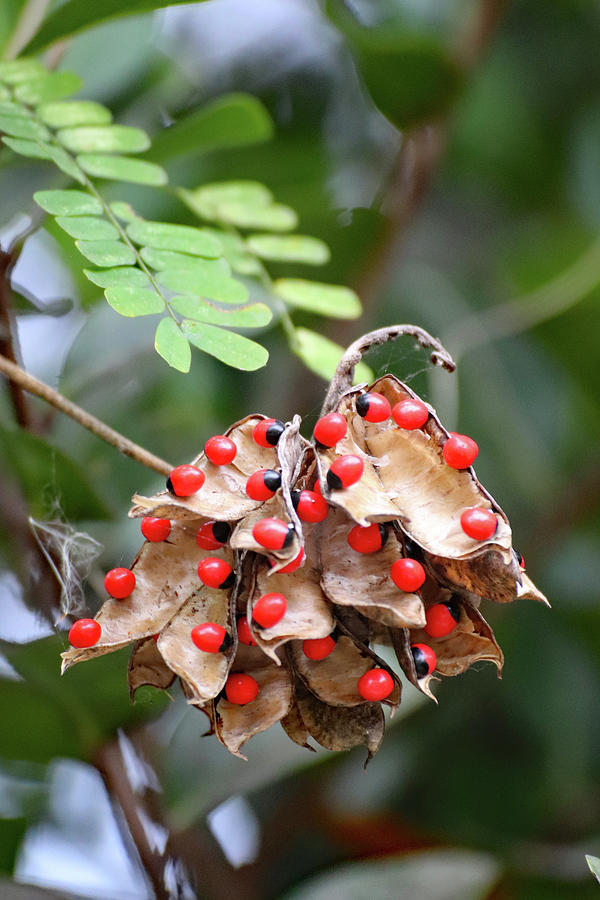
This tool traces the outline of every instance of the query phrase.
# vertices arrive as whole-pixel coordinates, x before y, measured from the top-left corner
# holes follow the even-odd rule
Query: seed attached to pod
[[[205,550],[217,550],[226,544],[231,533],[231,526],[226,522],[213,521],[212,520],[203,524],[198,530],[196,536],[196,541],[199,547]]]
[[[243,644],[249,646],[256,646],[256,642],[251,633],[247,617],[242,615],[237,621],[237,632],[238,640]]]
[[[74,622],[69,631],[68,636],[69,641],[72,646],[78,649],[82,649],[92,647],[99,641],[101,634],[101,626],[97,621],[87,618],[83,618]]]
[[[300,520],[311,523],[317,523],[322,521],[327,517],[329,510],[329,506],[320,493],[307,489],[299,491],[292,491],[291,496],[292,502]]]
[[[215,623],[210,622],[195,626],[191,631],[191,638],[196,647],[205,652],[210,653],[216,653],[221,652],[226,648],[229,637],[225,628]]]
[[[172,470],[166,483],[167,489],[177,496],[187,497],[195,493],[201,488],[205,481],[205,473],[193,465],[181,465],[176,467]]]
[[[339,413],[332,412],[319,419],[316,424],[313,433],[315,441],[321,446],[329,448],[334,447],[336,443],[346,435],[347,431],[347,423],[345,417]]]
[[[362,675],[357,684],[358,693],[366,700],[372,702],[382,700],[388,697],[391,693],[394,686],[394,682],[391,676],[385,669],[379,668],[373,668]]]
[[[297,556],[283,567],[278,570],[278,574],[289,574],[295,572],[302,564],[305,557],[305,552],[303,548],[301,548]],[[269,563],[271,567],[276,564],[276,560],[269,558]]]
[[[255,523],[252,532],[254,538],[258,544],[269,550],[282,550],[289,546],[293,540],[295,532],[293,526],[275,517],[271,517],[262,519]]]
[[[523,556],[520,552],[513,548],[513,551],[516,556],[518,562],[521,570],[524,571],[526,570],[525,560]]]
[[[388,527],[383,523],[374,523],[367,526],[362,526],[356,525],[349,532],[347,540],[351,548],[357,552],[367,554],[379,551],[386,544],[388,537]]]
[[[136,580],[134,573],[130,569],[118,567],[113,569],[106,573],[104,580],[104,585],[108,594],[115,599],[121,600],[129,597],[135,588]]]
[[[198,563],[198,574],[203,584],[209,587],[219,589],[227,589],[233,586],[235,579],[235,575],[232,568],[226,561],[216,557],[209,557]]]
[[[215,465],[225,465],[231,463],[236,456],[237,452],[237,446],[231,439],[223,435],[215,435],[206,441],[204,448],[207,458]]]
[[[426,613],[426,624],[424,628],[425,632],[431,637],[437,638],[444,637],[451,633],[455,628],[460,617],[460,608],[458,604],[454,599],[448,601],[435,604],[428,609]]]
[[[422,427],[427,421],[429,417],[429,411],[426,405],[421,401],[413,398],[409,398],[395,404],[391,412],[393,418],[397,425],[406,430],[414,430]]]
[[[496,515],[490,510],[475,507],[464,510],[460,518],[461,525],[462,529],[467,536],[479,541],[486,540],[493,536],[497,529],[498,523]]]
[[[364,469],[364,461],[357,455],[347,454],[336,458],[327,473],[327,482],[331,490],[339,490],[347,488],[359,481],[362,476]]]
[[[161,542],[167,539],[171,532],[171,521],[168,519],[147,516],[141,519],[141,531],[143,535],[148,541],[155,542]]]
[[[436,667],[437,659],[435,654],[431,647],[425,644],[418,643],[411,646],[411,650],[415,666],[417,677],[422,678],[432,673]]]
[[[374,392],[367,392],[356,397],[356,412],[369,423],[379,423],[388,419],[391,414],[391,409],[389,401],[381,394]]]
[[[477,444],[474,440],[467,436],[456,433],[451,433],[451,435],[444,444],[442,451],[443,456],[446,463],[453,468],[458,470],[465,469],[471,466],[478,454],[479,449]]]
[[[278,419],[268,418],[260,422],[254,426],[252,433],[253,440],[259,445],[266,448],[272,448],[276,446],[285,428],[285,423]]]
[[[263,501],[272,498],[281,485],[281,473],[272,469],[262,469],[253,473],[248,479],[246,485],[246,493],[252,499],[258,501]]]
[[[390,576],[397,587],[408,594],[418,590],[424,583],[426,579],[426,574],[422,565],[416,560],[408,558],[402,558],[393,563],[390,570]]]
[[[252,612],[252,620],[264,628],[271,628],[283,618],[287,609],[287,600],[283,594],[273,592],[264,595],[259,598],[254,605]]]
[[[238,705],[245,705],[251,702],[258,696],[259,690],[259,686],[255,679],[244,673],[233,673],[228,678],[225,685],[225,693],[228,701],[233,704]]]
[[[302,648],[305,656],[309,659],[315,661],[319,661],[324,659],[332,653],[336,646],[336,642],[330,634],[329,636],[322,638],[304,640],[302,644]]]

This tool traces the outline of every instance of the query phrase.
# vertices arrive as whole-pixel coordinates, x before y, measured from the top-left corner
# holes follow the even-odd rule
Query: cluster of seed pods
[[[129,674],[131,694],[144,683],[167,689],[178,676],[189,703],[205,711],[218,738],[235,754],[251,736],[280,721],[291,739],[306,747],[310,737],[331,750],[364,744],[372,756],[384,735],[383,703],[393,708],[400,702],[401,682],[395,670],[377,654],[378,645],[390,645],[407,679],[431,697],[431,678],[459,674],[477,661],[490,660],[501,670],[503,654],[479,609],[481,598],[505,603],[521,596],[547,602],[526,576],[520,555],[513,550],[507,517],[476,479],[472,466],[479,449],[470,437],[445,431],[432,408],[392,375],[385,376],[369,387],[347,389],[315,425],[312,442],[299,436],[300,418],[288,423],[254,414],[206,441],[203,452],[191,463],[172,470],[164,490],[150,498],[135,496],[130,516],[139,518],[146,541],[130,569],[114,569],[105,576],[108,598],[95,618],[75,621],[68,636],[73,648],[63,654],[63,671],[73,664],[133,643]]]

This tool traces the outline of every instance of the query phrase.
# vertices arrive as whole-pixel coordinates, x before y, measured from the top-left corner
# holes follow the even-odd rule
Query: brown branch
[[[14,264],[15,258],[13,253],[0,250],[0,354],[17,365],[18,361],[15,346],[12,305],[12,293],[10,285],[10,270]],[[18,383],[10,381],[8,385],[16,420],[21,427],[31,430],[33,425],[31,414],[24,391]]]
[[[108,426],[103,422],[69,400],[57,391],[23,370],[13,362],[0,355],[0,371],[24,390],[43,399],[118,450],[145,466],[161,474],[168,476],[173,467],[165,461],[147,451]]]

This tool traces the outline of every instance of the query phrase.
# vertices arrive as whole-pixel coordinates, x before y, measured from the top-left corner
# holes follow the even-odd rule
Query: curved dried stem
[[[336,369],[322,407],[321,416],[336,408],[342,395],[352,387],[353,376],[355,367],[361,360],[365,353],[375,346],[382,345],[403,335],[409,335],[415,338],[422,347],[432,349],[431,357],[432,365],[441,366],[451,373],[455,370],[455,364],[451,356],[441,343],[422,328],[408,324],[401,324],[375,330],[364,335],[351,344],[344,353]]]

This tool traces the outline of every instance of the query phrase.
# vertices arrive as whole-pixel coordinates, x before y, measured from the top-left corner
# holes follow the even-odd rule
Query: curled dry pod
[[[303,721],[295,699],[288,713],[281,720],[280,724],[290,739],[300,746],[313,752],[316,752],[315,748],[308,743],[310,735]]]
[[[151,637],[136,642],[131,653],[128,669],[128,681],[132,702],[137,688],[147,685],[166,690],[171,686],[176,676],[164,661],[158,649],[155,637]]]
[[[320,700],[299,682],[296,682],[296,701],[298,710],[307,732],[322,746],[331,751],[347,750],[362,745],[368,748],[368,760],[377,752],[383,738],[385,726],[383,711],[379,703],[362,703],[353,707],[332,706]]]

